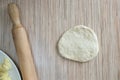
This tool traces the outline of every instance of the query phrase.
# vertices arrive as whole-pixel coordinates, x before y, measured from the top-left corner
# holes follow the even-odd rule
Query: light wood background
[[[28,32],[34,59],[39,78],[39,80],[120,80],[120,0],[0,0],[0,49],[4,50],[18,65],[18,62],[15,50],[11,33],[12,25],[9,17],[7,11],[7,7],[8,3],[13,2],[17,3],[18,4],[21,11],[21,19],[23,24]],[[64,33],[63,32],[72,27],[76,25],[80,25],[81,24],[85,25],[93,29],[96,33],[98,37],[100,48],[99,55],[93,60],[89,62],[85,63],[81,63],[68,60],[61,57],[58,52],[56,46],[60,36]]]

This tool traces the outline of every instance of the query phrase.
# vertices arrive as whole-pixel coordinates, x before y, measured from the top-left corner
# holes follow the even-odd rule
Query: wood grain
[[[35,63],[36,64],[37,72],[39,76],[39,80],[120,80],[120,61],[119,63],[120,57],[120,5],[120,0],[0,0],[0,49],[1,49],[7,53],[17,64],[19,62],[18,61],[15,50],[12,37],[11,32],[12,25],[7,12],[7,7],[8,3],[13,2],[17,3],[19,6],[21,10],[21,19],[23,24],[28,32]],[[81,63],[68,60],[61,57],[58,52],[56,46],[57,42],[59,38],[63,33],[65,31],[71,27],[76,26],[74,25],[79,25],[82,24],[94,29],[97,35],[99,40],[100,50],[99,55],[93,60],[89,62],[85,63]]]

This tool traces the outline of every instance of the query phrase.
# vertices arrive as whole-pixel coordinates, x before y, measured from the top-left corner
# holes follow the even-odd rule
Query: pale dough
[[[94,31],[91,29],[85,26],[81,25],[73,27],[64,33],[60,39],[58,43],[58,48],[59,52],[63,57],[73,60],[81,62],[85,62],[90,60],[97,56],[99,50],[97,37]]]

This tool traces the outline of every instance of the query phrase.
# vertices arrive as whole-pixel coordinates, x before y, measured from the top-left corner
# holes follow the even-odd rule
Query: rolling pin
[[[20,72],[21,70],[23,80],[38,80],[37,78],[37,74],[35,68],[32,55],[31,52],[31,51],[28,38],[26,32],[25,28],[23,26],[20,21],[19,12],[17,5],[13,3],[10,3],[8,6],[8,11],[11,19],[13,23],[13,27],[12,31],[14,43],[15,45],[16,51],[18,58],[20,68]]]

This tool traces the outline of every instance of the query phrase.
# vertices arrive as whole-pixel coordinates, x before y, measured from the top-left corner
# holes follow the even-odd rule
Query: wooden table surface
[[[34,59],[36,67],[37,72],[39,77],[39,80],[120,80],[120,27],[120,0],[0,0],[0,49],[4,50],[18,65],[18,61],[13,42],[12,36],[11,34],[12,24],[8,15],[7,11],[7,7],[8,3],[13,2],[17,3],[21,11],[21,19],[23,24],[28,32]],[[73,61],[71,61],[61,57],[58,52],[56,46],[60,36],[64,33],[63,32],[72,27],[76,25],[81,25],[79,24],[85,25],[93,29],[96,33],[98,37],[100,48],[99,55],[93,60],[89,62],[85,63],[81,63]]]

